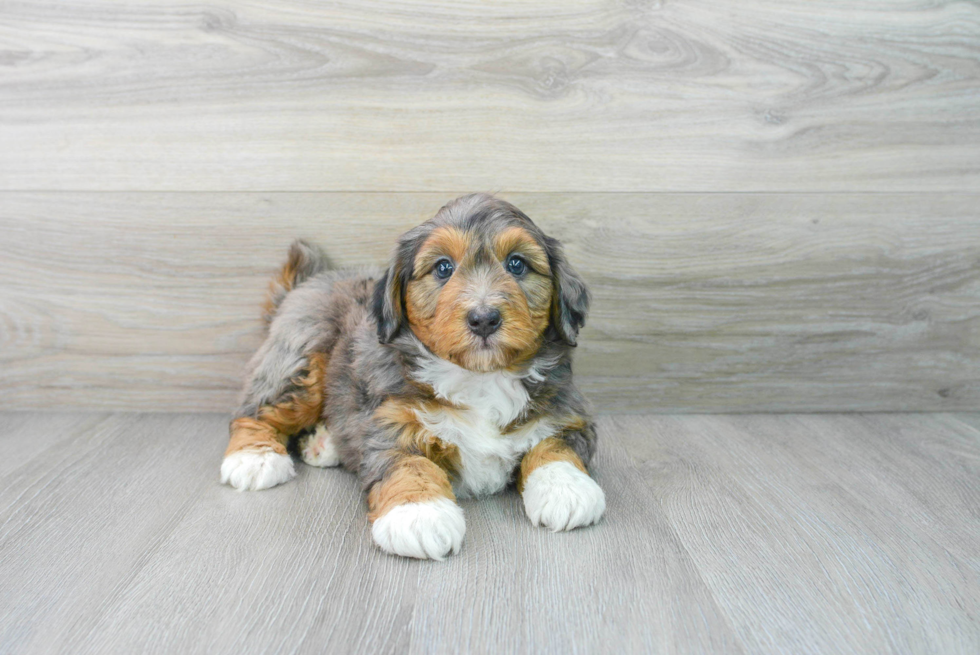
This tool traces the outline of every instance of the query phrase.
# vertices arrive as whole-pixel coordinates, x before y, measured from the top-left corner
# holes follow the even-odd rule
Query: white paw
[[[221,482],[228,484],[241,491],[248,490],[260,490],[270,488],[288,481],[295,476],[295,468],[291,456],[277,453],[269,449],[264,450],[243,450],[231,453],[224,458],[221,467]]]
[[[592,478],[568,462],[552,462],[534,470],[528,477],[524,484],[523,497],[526,513],[533,524],[546,527],[555,532],[593,524],[601,518],[605,508],[604,492]]]
[[[446,498],[396,506],[375,521],[372,528],[372,535],[375,542],[381,549],[389,553],[413,558],[442,560],[448,554],[458,552],[461,547],[465,533],[465,522],[462,509],[454,502]]]
[[[334,467],[340,465],[340,457],[331,435],[322,422],[316,426],[315,432],[302,438],[300,445],[301,457],[306,464],[319,467]]]

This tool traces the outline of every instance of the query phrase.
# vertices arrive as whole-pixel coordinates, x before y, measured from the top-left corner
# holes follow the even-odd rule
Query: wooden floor
[[[980,419],[975,415],[928,414],[606,416],[600,420],[601,450],[594,472],[608,494],[608,514],[597,527],[557,535],[529,526],[515,493],[464,504],[469,526],[463,553],[443,563],[408,561],[384,555],[371,545],[361,496],[351,473],[300,466],[296,482],[262,493],[238,493],[217,483],[227,416],[212,414],[77,414],[3,413],[0,424],[0,653],[85,652],[236,653],[353,652],[360,653],[519,652],[980,653]]]

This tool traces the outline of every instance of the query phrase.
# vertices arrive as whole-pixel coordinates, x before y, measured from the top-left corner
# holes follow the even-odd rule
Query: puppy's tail
[[[267,298],[263,308],[263,317],[267,325],[271,322],[275,315],[279,306],[288,293],[304,281],[329,268],[329,263],[325,254],[319,247],[301,239],[297,239],[291,244],[286,263],[270,283]]]

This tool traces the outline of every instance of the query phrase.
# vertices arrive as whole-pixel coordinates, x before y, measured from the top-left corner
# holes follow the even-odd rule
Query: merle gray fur
[[[290,257],[300,261],[293,290],[272,289],[275,313],[270,322],[268,337],[247,366],[245,390],[236,416],[255,416],[262,405],[274,404],[294,391],[293,382],[305,372],[311,353],[328,353],[323,416],[340,450],[342,464],[358,474],[365,490],[382,479],[394,459],[395,435],[375,421],[374,412],[384,400],[394,397],[425,399],[425,391],[411,381],[411,372],[423,358],[434,357],[406,323],[403,292],[412,274],[414,257],[427,236],[437,227],[449,224],[490,234],[512,224],[526,228],[548,253],[557,301],[541,347],[527,366],[535,368],[539,376],[522,379],[531,400],[522,421],[548,416],[578,415],[587,419],[586,428],[555,435],[566,440],[587,466],[595,451],[596,436],[586,401],[573,384],[571,352],[589,309],[590,297],[586,286],[565,259],[560,243],[542,232],[523,212],[506,202],[484,194],[472,194],[449,202],[431,219],[401,236],[387,271],[367,269],[323,270],[326,260],[322,252],[302,241],[291,246]]]

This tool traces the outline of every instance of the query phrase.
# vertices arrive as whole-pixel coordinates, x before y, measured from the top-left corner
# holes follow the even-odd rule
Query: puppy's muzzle
[[[487,338],[499,329],[502,322],[501,312],[495,308],[487,307],[479,307],[469,311],[467,315],[467,323],[471,332],[483,338]]]

